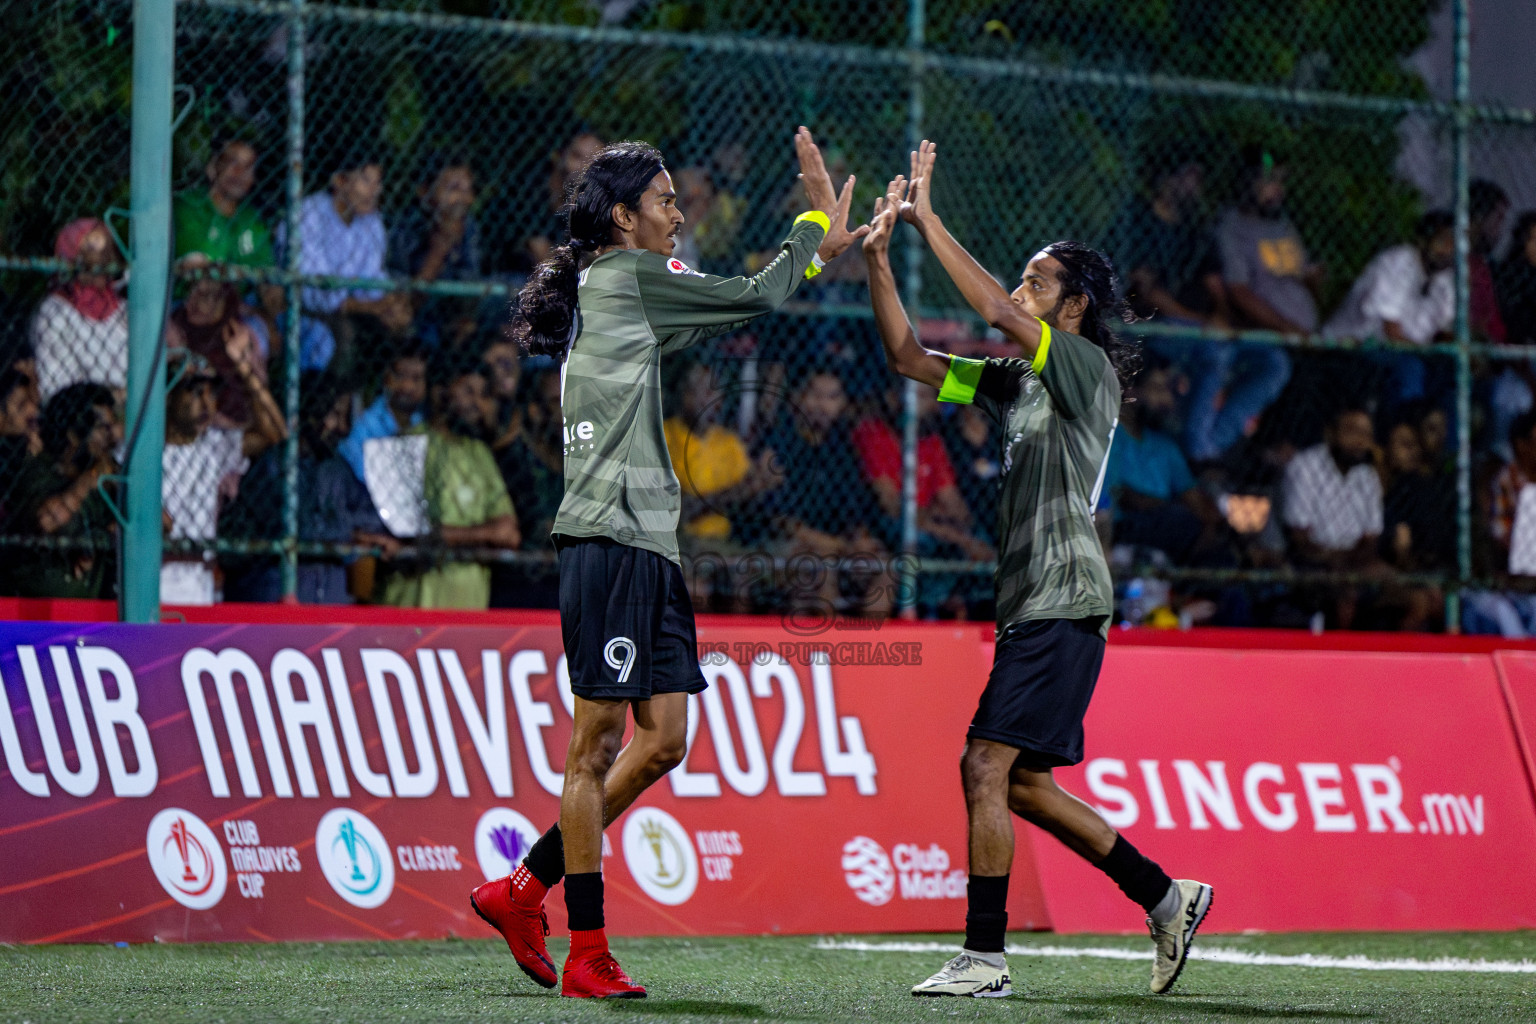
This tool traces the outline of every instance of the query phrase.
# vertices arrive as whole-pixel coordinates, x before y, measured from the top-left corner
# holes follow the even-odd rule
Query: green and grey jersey
[[[818,219],[803,217],[795,223],[776,258],[754,277],[723,278],[696,272],[681,261],[644,250],[614,250],[599,256],[580,276],[578,324],[561,369],[565,493],[552,528],[553,534],[574,537],[602,537],[655,552],[680,563],[676,532],[681,509],[681,492],[665,442],[660,369],[662,355],[738,328],[751,319],[774,310],[795,291],[826,233]]]
[[[1084,338],[1042,324],[1042,340],[1034,359],[953,357],[939,400],[974,404],[999,425],[1003,434],[997,532],[1000,542],[996,583],[998,635],[1014,623],[1041,619],[1075,619],[1104,616],[1106,629],[1113,607],[1112,582],[1093,520],[1122,400],[1116,372],[1103,350]]]

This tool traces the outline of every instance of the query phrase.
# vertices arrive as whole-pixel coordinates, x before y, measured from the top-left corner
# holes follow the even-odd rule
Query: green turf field
[[[1116,953],[1144,953],[1151,943],[1134,937],[1011,935],[1014,998],[997,1000],[913,999],[906,990],[944,962],[942,951],[849,950],[848,945],[956,944],[959,936],[785,937],[737,939],[619,939],[614,945],[624,964],[652,993],[645,1001],[593,1004],[559,999],[525,981],[497,940],[268,945],[0,947],[0,1021],[185,1021],[206,1024],[239,1021],[544,1021],[681,1022],[986,1021],[1485,1021],[1536,1020],[1536,934],[1397,934],[1222,936],[1200,942],[1196,950],[1232,961],[1254,954],[1276,957],[1361,955],[1376,963],[1395,959],[1472,961],[1455,971],[1349,969],[1191,960],[1172,996],[1146,995],[1150,961],[1108,959]],[[1465,970],[1481,960],[1508,965],[1504,973]],[[566,943],[554,941],[551,952],[560,962]]]

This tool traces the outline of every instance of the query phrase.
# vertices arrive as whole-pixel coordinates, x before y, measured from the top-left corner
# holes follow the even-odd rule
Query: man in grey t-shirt
[[[1320,317],[1310,290],[1317,271],[1308,261],[1305,246],[1285,212],[1286,173],[1267,152],[1248,152],[1246,186],[1239,206],[1224,213],[1216,227],[1216,241],[1224,286],[1236,326],[1303,336],[1316,331]],[[1262,412],[1279,396],[1290,376],[1290,361],[1284,349],[1269,345],[1208,341],[1196,345],[1190,361],[1191,388],[1184,443],[1193,461],[1217,459],[1243,437],[1248,423]],[[1217,399],[1225,390],[1225,399],[1218,410]]]

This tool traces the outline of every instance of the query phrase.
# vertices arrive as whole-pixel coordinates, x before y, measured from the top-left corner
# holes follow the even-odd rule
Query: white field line
[[[1311,954],[1283,955],[1196,947],[1190,950],[1190,959],[1223,964],[1381,971],[1518,974],[1536,974],[1536,963],[1530,960],[1512,961],[1495,961],[1445,957],[1430,960],[1411,958],[1376,959],[1362,955],[1334,956]],[[1152,952],[1106,947],[1011,945],[1005,950],[1010,955],[1140,961],[1152,960]],[[950,944],[915,942],[867,942],[852,940],[820,939],[813,948],[845,951],[955,954],[959,947]]]

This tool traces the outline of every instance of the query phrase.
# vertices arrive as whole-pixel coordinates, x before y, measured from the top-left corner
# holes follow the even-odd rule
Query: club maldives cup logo
[[[648,896],[665,905],[678,906],[691,898],[699,881],[699,866],[695,849],[686,831],[677,820],[665,812],[650,806],[633,810],[625,820],[622,838],[624,858],[632,876]]]
[[[843,846],[841,863],[846,882],[860,900],[874,906],[879,906],[891,901],[895,885],[895,873],[890,859],[883,847],[873,839],[863,836],[855,836]]]
[[[478,821],[475,830],[475,853],[480,867],[487,881],[504,877],[514,872],[540,835],[529,819],[509,808],[493,807],[485,812]]]
[[[316,830],[316,853],[323,874],[337,894],[349,903],[360,908],[375,908],[386,902],[392,892],[395,870],[389,847],[382,833],[367,817],[351,809],[334,809],[323,816]]]
[[[207,909],[216,905],[224,895],[227,882],[227,868],[222,848],[211,829],[198,817],[180,808],[168,808],[159,812],[150,822],[146,837],[146,850],[152,869],[163,887],[177,902],[191,909]]]

